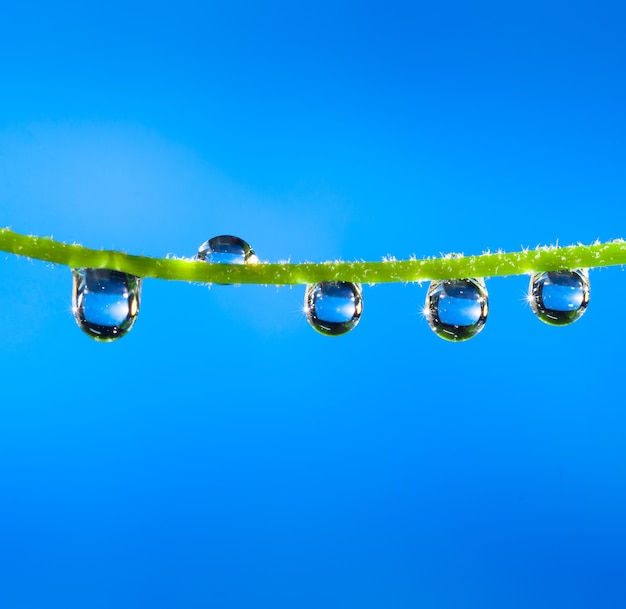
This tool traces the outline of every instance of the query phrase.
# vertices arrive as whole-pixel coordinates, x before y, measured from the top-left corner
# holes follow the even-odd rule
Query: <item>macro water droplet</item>
[[[577,270],[563,270],[534,273],[531,278],[528,297],[532,310],[539,319],[548,324],[557,326],[571,324],[580,318],[586,311],[590,296],[590,284],[587,270],[579,269]]]
[[[339,281],[330,281],[307,285],[305,295],[305,304],[304,308],[308,321],[313,328],[324,335],[337,336],[347,333],[357,325],[361,317],[363,305],[361,285],[349,282]]]
[[[258,263],[258,259],[255,253],[249,244],[239,237],[228,235],[221,235],[208,240],[201,244],[198,250],[197,259],[211,263],[230,264],[251,264]]]
[[[132,327],[138,314],[140,301],[141,278],[122,272],[105,269],[72,269],[73,283],[72,308],[79,327],[89,336],[95,340],[109,342],[120,338],[128,333]]]
[[[488,293],[483,279],[466,279],[440,280],[431,282],[427,293],[424,313],[432,330],[443,339],[456,342],[465,341],[477,335],[483,328],[488,315]]]

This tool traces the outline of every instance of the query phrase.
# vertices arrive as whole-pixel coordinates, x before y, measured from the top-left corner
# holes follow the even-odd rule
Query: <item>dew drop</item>
[[[586,310],[590,296],[590,284],[587,270],[580,269],[576,270],[564,270],[535,273],[531,277],[529,289],[529,301],[533,311],[540,320],[548,324],[558,326],[571,324],[580,318]]]
[[[465,279],[439,280],[431,282],[426,296],[425,315],[431,328],[437,335],[446,340],[457,342],[465,341],[475,336],[483,329],[488,313],[488,294],[484,281],[480,279]]]
[[[197,259],[211,263],[230,264],[253,264],[258,263],[258,259],[255,253],[249,244],[239,237],[227,235],[221,235],[208,240],[201,244],[198,250]]]
[[[363,305],[361,285],[349,282],[337,281],[330,281],[307,285],[305,296],[305,304],[304,308],[308,321],[313,328],[324,335],[337,336],[347,333],[357,325],[361,317]]]
[[[128,333],[132,327],[138,314],[140,301],[141,279],[133,275],[122,272],[105,269],[72,269],[73,283],[72,308],[79,327],[90,337],[99,341],[109,342],[120,338]]]

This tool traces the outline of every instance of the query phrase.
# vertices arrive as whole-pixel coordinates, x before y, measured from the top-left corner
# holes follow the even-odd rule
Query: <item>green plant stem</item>
[[[453,255],[426,259],[373,262],[263,263],[252,265],[235,265],[211,264],[200,261],[130,255],[119,251],[89,249],[78,245],[59,242],[51,238],[22,235],[7,228],[0,230],[0,250],[74,268],[104,268],[126,272],[140,277],[212,283],[292,285],[337,280],[365,283],[409,282],[440,279],[518,275],[538,271],[597,267],[626,264],[626,243],[622,240],[585,246],[545,247],[509,253],[488,253],[470,256]]]

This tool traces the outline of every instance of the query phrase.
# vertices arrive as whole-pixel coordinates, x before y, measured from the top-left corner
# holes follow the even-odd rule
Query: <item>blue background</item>
[[[359,327],[343,338],[324,338],[309,327],[302,312],[304,287],[212,287],[146,279],[139,321],[128,336],[114,344],[96,344],[78,330],[70,310],[70,270],[5,254],[0,261],[0,604],[4,609],[146,607],[623,608],[626,604],[626,472],[623,327],[626,278],[620,266],[591,271],[592,298],[587,314],[571,327],[551,328],[535,319],[525,299],[528,276],[489,279],[491,313],[483,333],[465,344],[449,344],[433,335],[421,313],[427,284],[364,286],[364,313]],[[137,254],[191,256],[202,241],[219,234],[239,234],[267,261],[374,260],[575,243],[626,237],[626,47],[624,2],[262,3],[61,2],[6,4],[0,19],[0,224],[18,231]]]

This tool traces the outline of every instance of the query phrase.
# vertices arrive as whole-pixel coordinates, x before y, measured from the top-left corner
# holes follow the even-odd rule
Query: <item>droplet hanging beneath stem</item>
[[[132,328],[139,312],[141,285],[141,279],[132,275],[106,269],[96,269],[87,268],[73,270],[72,308],[78,325],[86,334],[95,340],[109,342],[125,336]]]

